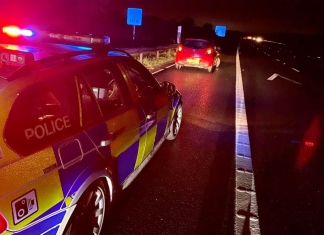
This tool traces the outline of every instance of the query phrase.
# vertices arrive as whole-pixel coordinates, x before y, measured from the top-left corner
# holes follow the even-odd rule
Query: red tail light
[[[212,54],[213,50],[209,48],[208,50],[207,48],[206,54]]]
[[[182,46],[178,46],[177,50],[180,51],[182,51]]]
[[[8,223],[5,217],[0,213],[0,234],[2,234],[5,230],[6,232],[7,226],[8,228]]]

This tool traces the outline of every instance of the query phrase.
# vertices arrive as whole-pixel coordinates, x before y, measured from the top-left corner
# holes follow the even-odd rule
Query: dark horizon
[[[15,0],[9,1],[0,0],[0,22],[5,24],[14,23],[18,23],[28,25],[36,25],[70,27],[81,28],[83,24],[88,24],[92,25],[96,28],[119,22],[119,25],[126,24],[127,7],[141,8],[145,17],[155,16],[167,21],[174,20],[178,22],[186,18],[192,18],[196,26],[201,27],[208,22],[214,26],[218,25],[224,25],[230,30],[263,34],[266,33],[292,33],[311,34],[324,32],[324,18],[322,11],[324,8],[324,3],[315,1],[297,0],[277,0],[257,2],[250,0],[235,0],[224,2],[217,4],[207,0],[196,1],[168,0],[158,2],[154,2],[150,0],[126,0],[122,1],[116,0],[95,1],[87,0],[79,1],[73,0],[65,1],[35,0],[32,5],[29,1],[19,1]],[[143,24],[148,23],[143,20]]]

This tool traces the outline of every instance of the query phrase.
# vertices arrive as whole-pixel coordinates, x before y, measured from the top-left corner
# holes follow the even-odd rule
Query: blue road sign
[[[138,26],[142,25],[142,9],[136,8],[128,8],[127,13],[127,24],[130,25]]]
[[[217,36],[224,37],[225,37],[226,31],[226,26],[216,26],[215,28],[215,32]]]

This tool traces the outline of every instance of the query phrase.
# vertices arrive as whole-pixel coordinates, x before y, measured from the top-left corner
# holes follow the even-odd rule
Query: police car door
[[[123,80],[122,75],[116,65],[112,63],[98,66],[83,72],[83,77],[86,83],[84,87],[90,87],[91,92],[100,111],[103,120],[87,131],[88,134],[95,144],[102,155],[107,157],[109,166],[112,172],[117,176],[116,180],[119,185],[124,185],[127,180],[134,171],[137,160],[140,153],[140,147],[141,126],[143,115],[131,102],[131,98],[125,81]],[[87,97],[87,90],[84,88],[83,95],[83,121],[85,126],[93,126],[93,122],[98,123],[98,120],[93,120],[93,113],[88,103],[91,97]]]
[[[136,161],[136,166],[139,166],[158,145],[162,142],[165,132],[168,120],[168,114],[170,110],[170,104],[168,97],[160,92],[160,87],[158,83],[153,76],[144,66],[140,64],[136,61],[122,64],[124,71],[127,75],[131,88],[135,94],[134,102],[139,105],[143,109],[145,116],[145,124],[143,127],[146,134],[142,136],[142,141],[140,147],[142,147],[142,158],[139,158],[137,162]]]

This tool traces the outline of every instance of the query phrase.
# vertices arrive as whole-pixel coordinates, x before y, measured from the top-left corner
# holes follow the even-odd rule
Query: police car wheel
[[[74,211],[70,220],[67,225],[63,234],[66,235],[89,235],[87,234],[99,235],[102,229],[105,216],[107,214],[108,204],[109,204],[107,199],[108,197],[107,191],[104,185],[101,181],[98,181],[93,184],[87,189],[78,202],[75,211]]]
[[[176,137],[180,129],[182,118],[182,104],[181,106],[180,102],[176,108],[173,119],[169,129],[169,133],[166,138],[168,140],[174,140]]]

